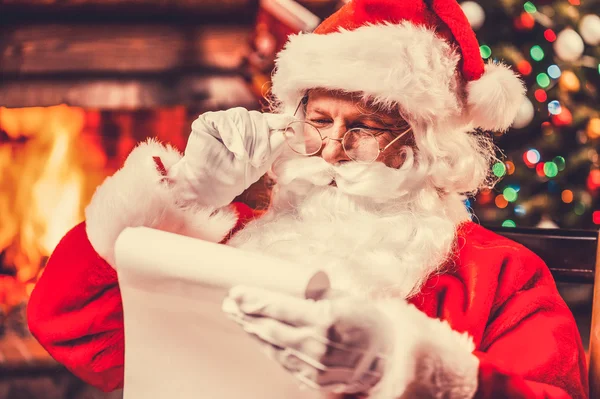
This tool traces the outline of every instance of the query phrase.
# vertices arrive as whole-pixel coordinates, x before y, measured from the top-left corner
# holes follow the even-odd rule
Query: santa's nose
[[[320,155],[327,162],[333,164],[337,164],[343,162],[349,161],[350,159],[347,155],[343,147],[342,140],[345,129],[338,129],[338,133],[332,131],[332,136],[327,135],[328,138],[325,139],[323,145]]]

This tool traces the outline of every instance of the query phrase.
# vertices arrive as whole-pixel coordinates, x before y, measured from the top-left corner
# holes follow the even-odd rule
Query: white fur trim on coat
[[[283,105],[283,112],[293,112],[306,89],[321,88],[364,93],[366,97],[388,107],[399,105],[404,115],[410,119],[432,120],[460,113],[463,107],[462,101],[457,94],[457,80],[456,67],[461,55],[454,48],[429,29],[406,22],[398,24],[367,25],[351,31],[345,30],[324,35],[312,33],[293,35],[277,57],[276,68],[272,81],[272,92]]]
[[[123,167],[112,176],[107,178],[97,189],[85,212],[86,218],[86,230],[90,243],[99,255],[114,267],[114,245],[119,234],[127,227],[145,226],[214,242],[219,242],[229,233],[236,223],[237,217],[232,210],[205,208],[182,208],[173,194],[173,188],[161,181],[163,177],[158,170],[153,157],[158,156],[167,170],[181,159],[181,154],[170,146],[166,147],[153,140],[148,140],[134,149],[128,157]]]
[[[391,335],[395,341],[391,356],[386,361],[383,378],[370,394],[369,399],[430,398],[466,399],[474,397],[477,389],[479,359],[472,353],[475,348],[471,337],[453,330],[446,322],[430,318],[414,306],[398,300],[376,302],[377,306],[389,319],[392,323]]]

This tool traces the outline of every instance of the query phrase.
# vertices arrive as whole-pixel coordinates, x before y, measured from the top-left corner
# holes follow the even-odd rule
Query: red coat
[[[573,317],[558,293],[549,271],[542,261],[528,250],[473,223],[461,227],[459,238],[462,242],[455,269],[441,276],[433,277],[425,286],[421,294],[410,301],[429,316],[447,320],[455,330],[466,331],[473,337],[480,362],[478,398],[587,398],[587,376],[584,352]],[[83,222],[70,231],[62,240],[52,255],[40,280],[33,291],[29,305],[29,325],[35,336],[56,360],[66,365],[74,374],[105,391],[121,387],[123,382],[124,344],[122,307],[116,271],[92,249]],[[248,219],[249,209],[239,206],[243,213],[242,222]]]
[[[416,307],[431,318],[446,320],[452,329],[472,335],[479,366],[473,375],[473,385],[477,385],[476,398],[587,398],[587,374],[584,351],[573,316],[559,295],[549,270],[540,258],[522,246],[470,222],[459,227],[455,263],[442,275],[436,275],[427,282],[419,295],[410,300]],[[88,236],[92,221],[88,216],[89,227],[84,222],[72,229],[57,246],[31,296],[28,311],[29,325],[33,334],[55,359],[65,365],[80,378],[107,392],[123,385],[124,343],[122,303],[115,270],[98,254],[101,247],[110,254],[110,248],[96,236],[93,247]],[[129,195],[116,196],[112,193],[97,192],[98,202],[108,204],[110,214],[125,207],[137,218],[136,223],[156,222],[157,217],[146,217],[145,205],[159,203],[151,195],[160,196],[165,202],[170,193],[157,193],[154,187],[160,179],[160,174],[144,153],[137,153],[140,163],[108,180],[103,186],[119,189],[139,183],[139,189],[129,191],[142,197],[137,201]],[[151,143],[142,150],[160,155],[167,167],[178,159],[180,155]],[[235,230],[257,215],[244,205],[236,204],[238,218]],[[101,224],[95,231],[115,238],[120,225],[113,230]],[[160,215],[168,214],[162,203]]]

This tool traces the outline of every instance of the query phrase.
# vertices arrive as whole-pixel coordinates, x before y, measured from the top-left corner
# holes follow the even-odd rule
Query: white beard
[[[457,225],[471,218],[459,194],[440,195],[415,163],[412,151],[407,150],[405,164],[399,169],[388,168],[381,163],[363,165],[351,162],[336,166],[329,164],[319,157],[298,157],[289,154],[279,159],[272,167],[277,182],[273,194],[270,208],[263,217],[250,223],[230,240],[230,245],[312,266],[319,265],[330,275],[333,288],[369,297],[407,297],[416,294],[429,276],[440,269],[448,260],[454,244]],[[329,186],[334,179],[338,187]]]

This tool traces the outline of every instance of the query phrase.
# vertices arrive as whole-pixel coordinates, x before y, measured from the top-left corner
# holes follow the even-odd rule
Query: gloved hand
[[[232,289],[223,303],[223,310],[247,332],[261,342],[269,355],[303,383],[313,388],[327,392],[357,394],[366,393],[381,379],[385,364],[385,358],[392,348],[391,331],[387,317],[370,303],[350,296],[344,296],[316,301],[303,299],[258,288],[238,286]]]
[[[288,115],[262,113],[238,107],[223,111],[205,113],[193,122],[192,129],[183,158],[169,169],[168,177],[177,200],[184,205],[194,204],[212,207],[220,207],[230,204],[232,200],[267,172],[275,158],[279,155],[285,142],[284,129],[294,118]]]

